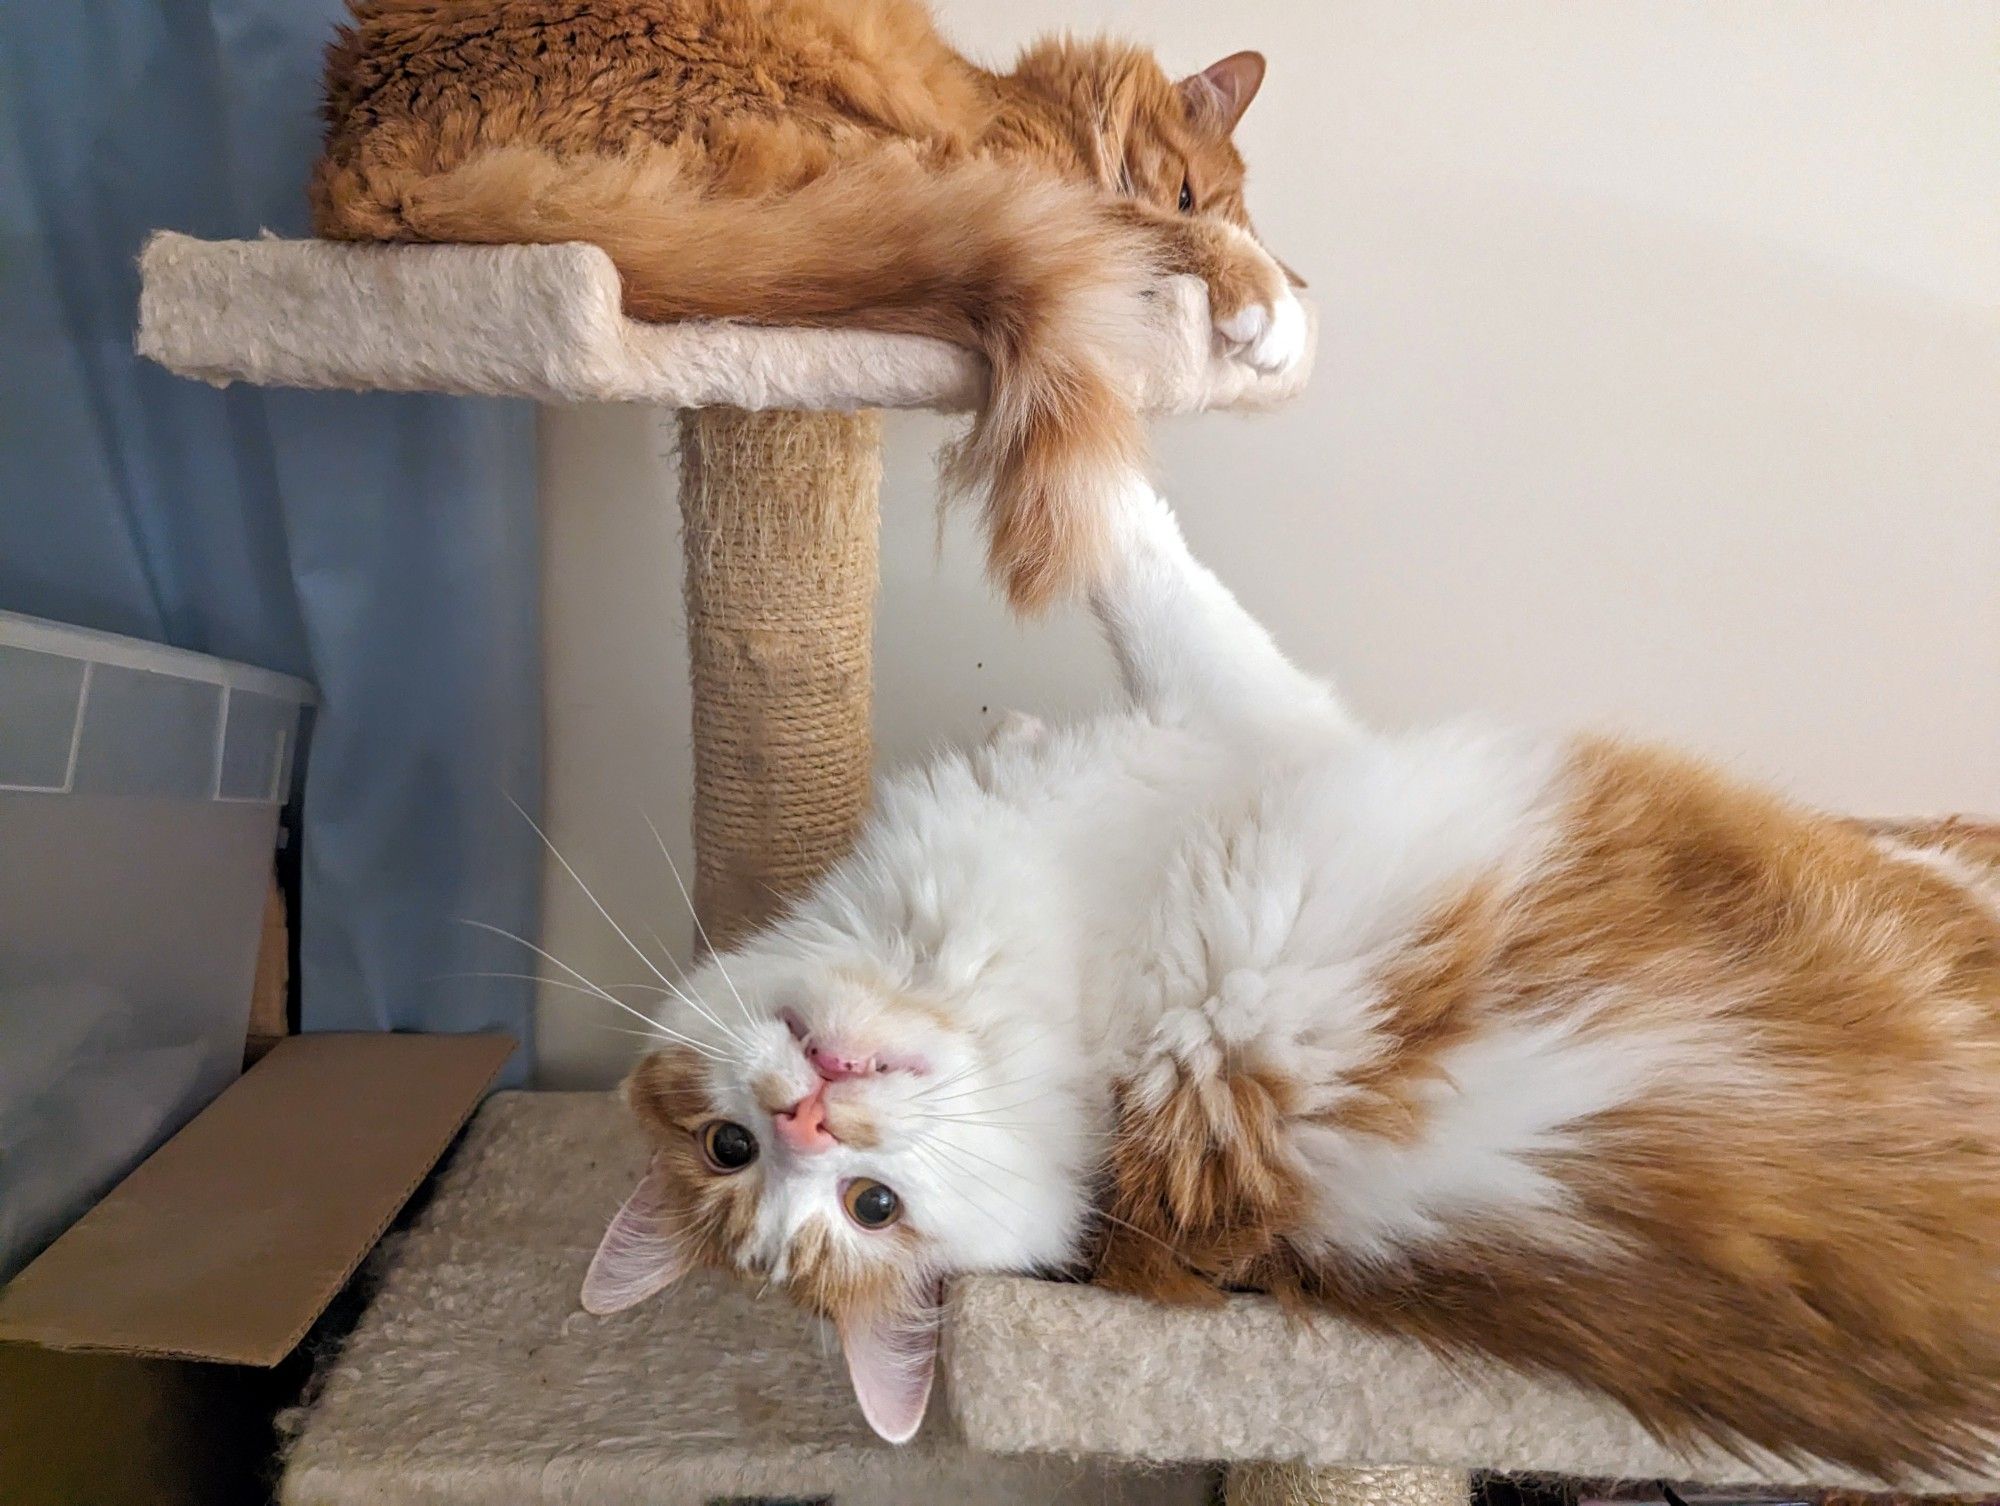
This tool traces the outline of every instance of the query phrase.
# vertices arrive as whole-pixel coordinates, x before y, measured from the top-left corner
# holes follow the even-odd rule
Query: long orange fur
[[[1693,760],[1608,740],[1583,740],[1570,753],[1567,803],[1545,860],[1526,883],[1473,872],[1380,967],[1376,992],[1387,1046],[1330,1083],[1301,1077],[1287,1062],[1225,1053],[1214,1068],[1179,1067],[1167,1092],[1116,1082],[1114,1128],[1098,1194],[1105,1216],[1089,1268],[1102,1284],[1169,1303],[1212,1303],[1233,1289],[1273,1292],[1309,1319],[1315,1311],[1602,1389],[1662,1437],[1839,1461],[1885,1480],[1985,1465],[2000,1411],[2000,1097],[2000,826],[1961,821],[1872,825],[1828,817],[1731,781]],[[1564,1195],[1538,1222],[1513,1211],[1376,1259],[1328,1243],[1301,1141],[1328,1133],[1414,1144],[1449,1095],[1452,1050],[1554,1008],[1615,1039],[1693,1028],[1739,1047],[1698,1076],[1583,1120],[1539,1165]],[[717,1114],[701,1056],[671,1045],[645,1058],[627,1086],[700,1264],[736,1269],[756,1194],[702,1168],[691,1135]],[[840,1318],[916,1298],[896,1284],[915,1262],[844,1260],[822,1240],[797,1253],[792,1289],[815,1310]]]
[[[1018,607],[1032,608],[1090,577],[1102,522],[1088,501],[1143,458],[1141,428],[1115,367],[1151,281],[1165,271],[1204,276],[1218,320],[1278,294],[1284,276],[1248,237],[1232,114],[1202,89],[1175,84],[1146,50],[1109,42],[1043,42],[1002,75],[971,64],[946,44],[916,0],[359,0],[327,63],[327,146],[311,183],[317,230],[324,236],[378,241],[595,242],[620,269],[628,312],[645,319],[737,318],[775,324],[841,326],[936,336],[984,352],[993,368],[989,402],[949,467],[949,479],[986,499],[990,558]],[[1183,182],[1198,200],[1198,214],[1177,213]]]
[[[2000,828],[1958,822],[1865,829],[1730,783],[1697,763],[1619,743],[1584,742],[1572,759],[1573,800],[1546,874],[1520,893],[1474,877],[1380,976],[1383,1019],[1396,1047],[1343,1082],[1333,1111],[1302,1109],[1313,1089],[1273,1063],[1239,1059],[1142,1107],[1126,1092],[1108,1172],[1099,1280],[1165,1301],[1212,1302],[1226,1289],[1258,1289],[1457,1352],[1475,1351],[1602,1388],[1660,1434],[1839,1460],[1882,1478],[1985,1462],[2000,1406],[2000,950]],[[1323,1130],[1409,1141],[1423,1134],[1449,1048],[1536,1008],[1609,993],[1601,1028],[1628,1032],[1710,1018],[1717,1038],[1744,1040],[1735,1082],[1693,1080],[1599,1116],[1542,1168],[1568,1192],[1578,1243],[1565,1255],[1540,1232],[1501,1222],[1394,1261],[1367,1263],[1318,1243],[1297,1138]]]

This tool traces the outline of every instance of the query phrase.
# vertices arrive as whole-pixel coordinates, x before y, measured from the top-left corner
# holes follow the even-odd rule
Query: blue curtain
[[[534,835],[502,796],[537,810],[540,784],[539,628],[532,408],[523,404],[422,397],[208,389],[138,361],[133,354],[137,252],[148,231],[165,226],[211,237],[306,233],[303,185],[317,142],[317,74],[340,0],[21,0],[0,11],[0,606],[257,663],[310,678],[321,692],[303,791],[301,1001],[306,1029],[505,1029],[529,1043],[529,985],[461,975],[524,968],[522,955],[458,920],[536,935],[539,858]]]

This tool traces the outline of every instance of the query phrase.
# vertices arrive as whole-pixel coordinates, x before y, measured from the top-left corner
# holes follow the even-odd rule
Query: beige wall
[[[1324,329],[1315,389],[1287,413],[1190,421],[1159,435],[1160,473],[1197,547],[1304,662],[1338,677],[1369,716],[1401,724],[1466,711],[1661,733],[1822,802],[1868,812],[2000,807],[2000,5],[1949,0],[1506,4],[1483,0],[1241,0],[1231,5],[944,1],[938,9],[956,37],[992,57],[1035,29],[1066,23],[1150,35],[1177,69],[1247,45],[1270,54],[1273,74],[1243,128],[1260,228],[1312,282]],[[685,854],[688,766],[669,419],[605,409],[544,416],[551,833],[629,928],[685,944],[685,913],[639,813],[648,812]],[[1070,617],[1023,630],[993,605],[962,525],[933,557],[930,461],[942,424],[890,418],[877,721],[885,760],[975,732],[1003,707],[1088,708],[1107,690],[1091,637]],[[546,1081],[607,1081],[637,1043],[598,1010],[551,991],[542,1017]],[[585,972],[617,980],[645,974],[559,874],[549,882],[548,945]]]

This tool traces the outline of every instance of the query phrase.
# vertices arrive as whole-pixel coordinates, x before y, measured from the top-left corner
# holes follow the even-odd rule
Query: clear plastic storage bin
[[[265,894],[310,686],[286,676],[123,638],[0,612],[0,1281],[4,1281],[226,1085],[241,1068]]]

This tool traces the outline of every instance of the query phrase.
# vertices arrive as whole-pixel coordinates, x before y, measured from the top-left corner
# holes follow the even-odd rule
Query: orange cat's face
[[[1120,191],[1166,209],[1221,218],[1246,230],[1251,228],[1243,193],[1245,167],[1232,139],[1233,128],[1260,86],[1266,64],[1259,53],[1239,53],[1166,88],[1136,88],[1117,157],[1123,169]]]
[[[1038,44],[1020,57],[1012,76],[1045,98],[1061,101],[1087,134],[1095,172],[1103,187],[1170,212],[1217,217],[1246,230],[1251,229],[1243,194],[1245,166],[1232,140],[1232,131],[1257,92],[1265,72],[1264,57],[1254,52],[1239,52],[1177,82],[1169,77],[1149,51],[1120,43],[1063,38]]]

